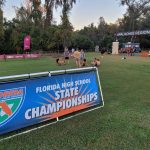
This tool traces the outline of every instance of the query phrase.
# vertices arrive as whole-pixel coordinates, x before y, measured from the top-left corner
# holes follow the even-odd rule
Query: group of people
[[[71,56],[72,57],[75,59],[76,65],[77,67],[81,67],[88,66],[87,61],[85,55],[85,53],[82,48],[81,50],[78,49],[74,50],[70,55],[70,53],[67,47],[65,47],[64,52],[64,57],[62,58],[58,58],[56,59],[56,63],[59,65],[65,65],[66,63],[69,64],[69,60]],[[94,59],[91,63],[92,66],[94,66],[98,67],[100,64],[100,60],[96,58],[94,58]]]

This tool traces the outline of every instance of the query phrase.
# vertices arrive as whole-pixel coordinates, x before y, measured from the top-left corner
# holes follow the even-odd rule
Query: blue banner
[[[102,97],[96,73],[95,71],[89,71],[89,72],[70,74],[56,75],[49,77],[32,78],[27,80],[17,81],[6,83],[1,83],[0,86],[0,134],[2,134],[22,128],[42,122],[63,116],[81,110],[83,110],[92,106],[100,105],[101,107],[103,104]]]

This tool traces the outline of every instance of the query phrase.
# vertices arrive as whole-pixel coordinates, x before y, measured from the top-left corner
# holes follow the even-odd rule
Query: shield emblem
[[[12,119],[17,113],[21,107],[23,103],[25,94],[25,87],[21,87],[21,88],[10,89],[6,90],[0,90],[0,126],[4,125],[6,123]]]

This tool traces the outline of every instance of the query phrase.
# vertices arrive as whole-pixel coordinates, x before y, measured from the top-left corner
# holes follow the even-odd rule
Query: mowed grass
[[[89,62],[96,56],[101,59],[101,65],[99,69],[105,104],[104,108],[99,109],[73,118],[65,121],[57,123],[41,129],[4,141],[0,143],[0,150],[125,150],[150,150],[150,58],[134,57],[129,57],[125,60],[121,60],[121,56],[106,56],[102,59],[98,53],[88,53],[87,58]],[[6,62],[0,61],[0,76],[46,71],[73,68],[75,67],[74,60],[71,60],[70,65],[62,66],[56,66],[54,58],[42,58],[38,60],[10,60]]]

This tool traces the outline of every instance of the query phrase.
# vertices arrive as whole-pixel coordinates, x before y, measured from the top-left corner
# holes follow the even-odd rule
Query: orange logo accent
[[[6,103],[7,102],[2,102],[1,101],[0,106],[4,112],[10,116],[12,115],[12,111],[11,110]]]

